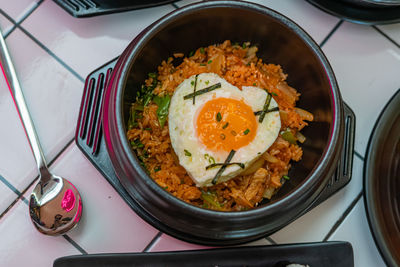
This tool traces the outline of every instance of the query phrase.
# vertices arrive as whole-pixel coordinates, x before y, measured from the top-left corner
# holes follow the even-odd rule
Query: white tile
[[[395,41],[400,45],[400,23],[395,24],[385,25],[376,26],[385,33],[391,38]]]
[[[371,131],[374,124],[383,107],[400,86],[399,69],[400,71],[400,49],[393,44],[371,27],[353,24],[345,22],[330,39],[323,48],[334,70],[343,98],[355,112],[356,116],[356,129],[355,148],[359,153],[364,154]]]
[[[55,173],[70,180],[76,187],[81,194],[83,205],[83,211],[82,220],[75,229],[73,229],[68,235],[89,253],[116,252],[135,252],[142,251],[155,236],[159,231],[142,220],[139,216],[135,214],[114,189],[107,181],[84,156],[76,145],[72,144],[53,164],[51,170]]]
[[[34,123],[46,157],[48,162],[73,138],[77,120],[82,92],[84,85],[64,67],[45,51],[36,44],[21,31],[17,29],[10,34],[6,41],[20,81],[30,113]],[[24,141],[24,138],[17,139],[14,136],[13,140]],[[26,146],[27,151],[30,146]],[[13,135],[12,131],[9,135]]]
[[[2,32],[3,36],[4,36],[9,33],[9,32],[11,29],[13,25],[13,23],[7,19],[7,18],[0,14],[0,28]]]
[[[0,180],[0,214],[2,214],[18,196],[16,193],[9,188],[1,181]],[[0,179],[1,180],[1,176]]]
[[[305,1],[291,0],[280,1],[272,0],[251,0],[250,2],[258,3],[281,13],[289,18],[298,24],[318,43],[322,41],[339,21],[339,19],[328,14],[318,9]]]
[[[28,213],[28,207],[24,202],[20,201],[0,220],[0,234],[1,238],[0,247],[0,262],[1,266],[52,266],[53,262],[56,258],[64,256],[80,254],[80,252],[61,236],[56,237],[52,236],[47,236],[40,233],[33,226]]]
[[[334,233],[329,240],[332,241],[347,241],[351,243],[354,251],[355,266],[386,266],[378,251],[373,240],[368,223],[365,211],[363,198],[362,197],[354,208]]]
[[[69,15],[52,1],[46,1],[30,16],[23,22],[22,26],[30,32],[46,46],[84,78],[92,71],[115,57],[119,56],[133,38],[142,30],[147,26],[165,14],[175,9],[172,5],[165,5],[158,7],[89,18],[76,19]]]
[[[37,175],[37,171],[33,156],[27,139],[7,84],[2,72],[0,70],[0,125],[2,125],[2,129],[0,132],[0,174],[4,177],[15,187],[20,191],[23,191]],[[9,38],[5,41],[9,44]]]
[[[361,191],[362,189],[362,180],[363,162],[355,156],[354,158],[352,180],[341,190],[318,206],[281,230],[271,236],[272,239],[278,243],[314,242],[322,241],[326,235],[348,207]]]
[[[28,12],[34,8],[38,5],[39,0],[19,0],[15,1],[5,0],[0,0],[0,8],[4,11],[10,16],[17,22]]]
[[[179,7],[185,6],[193,3],[200,2],[202,1],[200,0],[181,0],[183,1],[178,1],[174,3]]]

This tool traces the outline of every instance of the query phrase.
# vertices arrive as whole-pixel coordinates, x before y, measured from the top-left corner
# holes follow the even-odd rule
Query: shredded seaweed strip
[[[194,93],[193,100],[193,105],[195,105],[195,98],[196,94],[195,96],[197,84],[198,75],[199,75],[198,73],[195,77],[194,86],[193,95]]]
[[[223,166],[224,165],[228,166],[233,165],[237,165],[241,168],[243,169],[245,168],[245,164],[243,163],[235,162],[231,162],[233,163],[217,163],[211,164],[207,166],[206,165],[206,170],[219,166]]]
[[[266,102],[265,103],[262,111],[259,118],[259,123],[262,123],[267,112],[271,101],[272,95],[268,93],[267,94]]]
[[[233,157],[236,151],[235,150],[231,150],[228,156],[215,176],[212,181],[212,184],[216,184],[218,179],[222,174],[225,170],[227,166],[227,164],[229,164]]]
[[[270,109],[265,112],[265,113],[276,112],[274,111],[279,111],[279,108],[277,107]],[[254,113],[255,116],[262,115],[260,114],[264,111],[256,111],[258,112],[254,112]]]
[[[217,83],[217,84],[212,85],[203,89],[197,91],[193,93],[187,95],[183,97],[184,99],[185,100],[193,98],[196,96],[201,95],[208,92],[212,91],[216,89],[221,88],[221,83]]]

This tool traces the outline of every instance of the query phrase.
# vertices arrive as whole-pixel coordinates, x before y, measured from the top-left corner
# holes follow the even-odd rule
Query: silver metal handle
[[[13,64],[4,39],[0,29],[0,59],[1,67],[10,91],[12,95],[23,125],[36,161],[37,165],[39,171],[42,184],[44,184],[49,180],[51,176],[48,170],[44,155],[33,123],[27,107],[19,81],[16,74],[15,69]]]

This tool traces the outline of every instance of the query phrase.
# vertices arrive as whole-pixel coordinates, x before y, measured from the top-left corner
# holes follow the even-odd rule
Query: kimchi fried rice
[[[296,107],[296,102],[299,98],[300,94],[286,83],[286,76],[279,65],[267,64],[256,56],[257,48],[249,43],[233,44],[228,40],[223,43],[200,48],[185,57],[180,53],[174,54],[174,58],[170,57],[159,66],[156,73],[151,73],[140,91],[136,102],[132,103],[127,135],[133,149],[150,176],[157,184],[176,197],[188,203],[205,208],[222,211],[237,211],[255,208],[265,198],[270,199],[288,178],[288,172],[291,166],[291,161],[300,161],[303,152],[299,144],[304,142],[305,138],[300,132],[313,118],[312,114],[302,109]],[[278,137],[270,148],[254,163],[240,175],[230,180],[208,187],[197,187],[184,168],[180,166],[171,144],[167,119],[162,128],[157,113],[158,105],[152,100],[153,96],[172,96],[177,86],[192,75],[211,72],[217,74],[239,89],[243,86],[255,86],[267,90],[273,97],[278,104],[281,122],[281,129]],[[173,63],[177,57],[182,63],[175,67]]]

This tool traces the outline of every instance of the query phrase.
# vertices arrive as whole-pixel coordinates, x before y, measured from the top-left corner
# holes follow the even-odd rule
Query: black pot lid
[[[366,210],[370,228],[377,246],[383,258],[389,266],[400,266],[400,162],[400,88],[387,104],[377,120],[370,138],[365,158],[364,173],[364,198]]]
[[[306,0],[318,8],[330,14],[351,22],[370,25],[385,24],[400,22],[400,6],[392,7],[372,7],[351,4],[346,1],[330,0]]]

